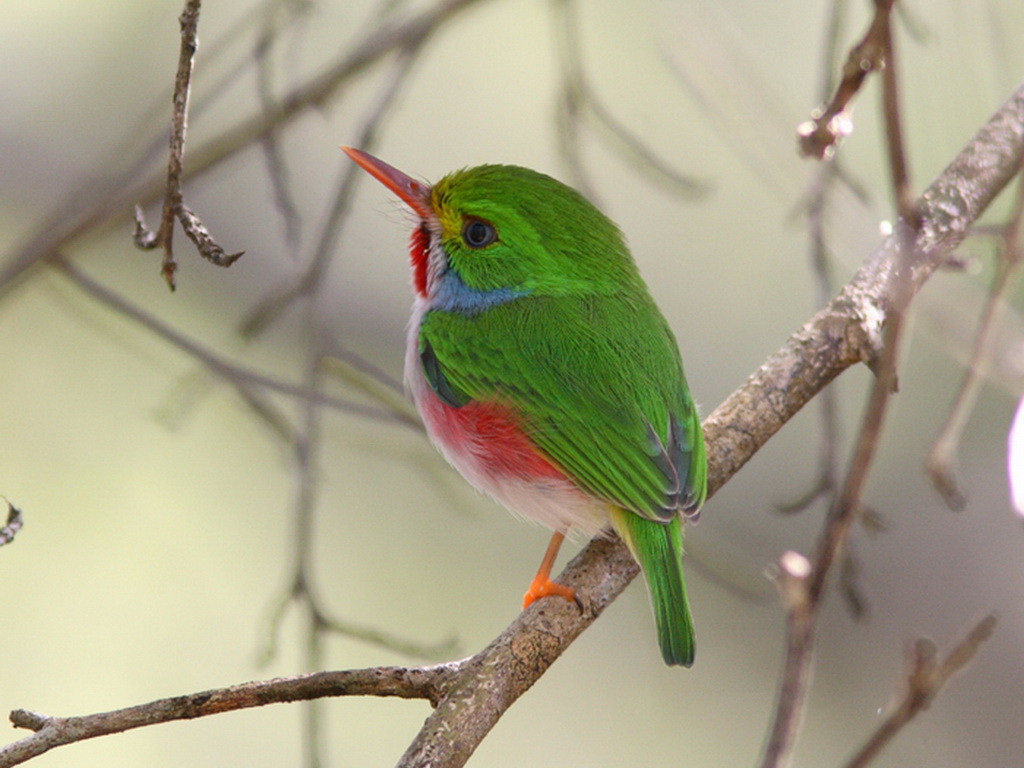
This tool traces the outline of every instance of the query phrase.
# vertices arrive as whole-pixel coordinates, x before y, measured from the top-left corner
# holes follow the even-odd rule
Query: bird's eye
[[[481,219],[470,218],[465,221],[462,231],[462,237],[467,246],[474,249],[481,249],[487,247],[497,240],[497,233],[495,227],[490,223]]]

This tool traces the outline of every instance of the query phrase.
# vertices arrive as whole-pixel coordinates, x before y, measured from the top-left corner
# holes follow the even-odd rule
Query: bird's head
[[[522,295],[554,296],[615,292],[638,281],[636,269],[618,227],[578,192],[549,176],[517,165],[485,165],[453,172],[431,186],[413,178],[369,154],[350,147],[342,147],[348,156],[398,196],[421,220],[410,241],[414,287],[421,296],[430,297],[441,288],[444,277],[452,271],[471,291],[514,291]]]

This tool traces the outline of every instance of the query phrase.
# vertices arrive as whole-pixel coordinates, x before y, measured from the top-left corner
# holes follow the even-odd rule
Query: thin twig
[[[321,426],[320,411],[311,400],[306,399],[302,406],[300,423],[293,442],[295,486],[295,499],[292,506],[294,559],[293,564],[293,597],[305,605],[306,617],[304,659],[306,670],[322,669],[322,649],[318,605],[314,584],[312,548],[314,540],[314,513],[317,488],[316,471],[319,461]],[[321,710],[318,701],[307,701],[302,708],[305,754],[305,765],[315,768],[322,763]],[[314,327],[314,335],[308,355],[303,387],[310,393],[319,391],[319,382],[322,376],[322,360],[319,350],[319,334]]]
[[[850,760],[844,768],[865,768],[895,736],[921,711],[929,706],[951,677],[966,667],[973,659],[980,647],[992,634],[997,623],[996,615],[989,614],[974,626],[970,631],[947,655],[943,661],[938,662],[936,648],[930,640],[922,639],[913,644],[909,655],[910,669],[906,682],[906,689],[900,699],[883,722],[856,754]]]
[[[776,768],[787,765],[799,731],[811,675],[816,624],[826,584],[835,563],[841,560],[853,525],[859,516],[862,493],[880,441],[880,436],[890,398],[895,389],[896,375],[895,367],[904,311],[911,295],[909,266],[912,259],[913,230],[902,225],[896,236],[903,243],[896,246],[896,261],[882,294],[889,305],[883,331],[882,350],[874,365],[876,376],[846,478],[829,514],[812,561],[792,552],[787,552],[779,562],[780,576],[778,583],[787,611],[787,649],[774,718],[761,767]]]
[[[994,278],[979,320],[971,355],[963,379],[948,413],[946,420],[927,457],[925,467],[935,486],[951,509],[958,510],[963,508],[966,501],[956,481],[954,467],[962,434],[972,412],[983,383],[986,363],[992,356],[1002,312],[1017,280],[1024,257],[1021,239],[1024,233],[1024,173],[1019,180],[1016,203],[1010,221],[1002,230],[1002,241]]]
[[[559,152],[568,167],[571,183],[593,201],[597,201],[596,192],[588,177],[582,158],[582,128],[585,120],[602,135],[612,149],[620,154],[632,167],[672,193],[694,199],[704,197],[711,191],[711,185],[706,181],[681,173],[663,160],[601,102],[584,75],[576,0],[552,0],[554,20],[560,36],[558,47],[562,78],[557,116],[557,136]]]
[[[343,87],[382,58],[415,40],[430,36],[459,12],[483,0],[443,0],[436,5],[399,21],[384,25],[362,38],[355,47],[339,59],[291,90],[280,99],[278,107],[269,114],[261,112],[243,117],[234,125],[191,151],[182,180],[187,181],[213,168],[251,145],[269,132],[296,119],[308,110],[321,107],[341,92]],[[26,242],[9,254],[0,268],[0,295],[13,286],[33,267],[63,250],[74,240],[107,224],[116,217],[125,215],[136,204],[144,206],[163,198],[166,187],[166,174],[122,185],[106,196],[88,198],[91,206],[59,220],[48,219],[46,225],[36,229]]]
[[[842,180],[839,161],[836,159],[829,163],[818,165],[807,194],[804,213],[810,242],[810,264],[814,282],[816,307],[824,306],[832,295],[833,284],[830,266],[831,256],[828,242],[826,221],[835,185]],[[779,511],[786,514],[801,512],[820,498],[832,498],[838,483],[837,455],[840,438],[836,387],[829,387],[822,392],[819,398],[821,432],[817,476],[804,494],[788,502],[776,505]],[[823,102],[834,89],[834,75],[839,46],[845,0],[833,0],[827,20],[819,99]]]
[[[229,361],[174,329],[89,276],[65,259],[55,258],[50,262],[76,285],[97,300],[130,319],[197,360],[212,372],[226,380],[248,400],[254,396],[253,387],[299,399],[310,398],[323,405],[363,417],[395,422],[421,432],[421,424],[404,412],[391,412],[322,393],[308,393],[300,386]]]
[[[322,283],[334,252],[357,185],[365,174],[353,163],[342,163],[339,183],[325,223],[316,244],[309,264],[295,283],[273,292],[258,303],[241,323],[241,332],[244,337],[251,338],[260,334],[279,317],[298,298],[307,294]],[[355,144],[368,151],[375,145],[381,125],[403,86],[409,81],[408,74],[423,48],[426,38],[416,38],[399,51],[397,59],[385,83],[364,122]]]
[[[883,64],[882,71],[882,96],[887,148],[889,157],[891,178],[898,216],[915,229],[920,225],[919,215],[915,208],[903,135],[898,78],[898,67],[891,21],[894,0],[876,0],[876,16],[880,19],[878,26]]]
[[[433,646],[415,642],[350,622],[329,617],[317,592],[314,571],[313,547],[315,542],[314,519],[319,461],[322,412],[312,395],[319,392],[324,366],[322,331],[314,327],[303,387],[310,396],[304,399],[300,424],[293,441],[295,476],[295,498],[292,507],[294,524],[291,584],[284,605],[296,601],[305,612],[305,667],[311,670],[322,669],[323,636],[327,633],[337,633],[395,651],[408,652],[419,658],[438,658],[454,650],[454,644],[450,639]],[[318,700],[306,702],[303,712],[304,743],[306,750],[306,766],[316,768],[324,763],[321,725],[323,712]],[[279,623],[284,614],[278,610],[275,623]],[[308,310],[313,310],[315,294],[310,299]]]
[[[381,667],[355,670],[329,671],[249,683],[162,699],[122,709],[82,716],[53,717],[22,709],[12,711],[9,718],[15,727],[28,729],[35,732],[0,749],[0,768],[10,768],[59,746],[141,727],[279,703],[306,701],[329,696],[382,696],[437,701],[445,684],[459,670],[459,663],[424,667]]]
[[[358,178],[346,164],[329,214],[317,240],[310,263],[295,284],[276,292],[259,304],[243,324],[243,335],[251,336],[267,327],[285,309],[300,300],[310,343],[303,388],[311,396],[304,399],[299,427],[294,436],[295,497],[292,506],[294,529],[292,540],[294,549],[288,587],[273,614],[265,658],[274,652],[279,628],[287,608],[295,603],[302,612],[304,620],[304,661],[308,669],[319,669],[325,634],[336,633],[423,658],[434,658],[451,653],[455,647],[451,638],[439,644],[428,645],[330,616],[316,588],[313,557],[315,500],[318,485],[315,470],[319,466],[321,410],[312,395],[321,391],[330,336],[318,325],[316,308],[326,288],[324,276],[333,256]],[[428,38],[420,35],[398,51],[397,59],[363,125],[359,139],[360,146],[372,145],[384,120]],[[303,740],[306,766],[316,768],[323,764],[322,707],[315,700],[303,708]]]
[[[202,0],[187,0],[179,20],[181,28],[181,45],[172,101],[172,118],[167,178],[160,226],[155,235],[147,228],[140,205],[136,205],[134,241],[140,249],[163,248],[161,273],[172,292],[176,286],[175,275],[177,266],[173,253],[173,228],[176,218],[202,255],[217,266],[228,267],[244,253],[227,254],[214,240],[197,215],[184,205],[181,187],[183,172],[189,101],[194,58],[198,47],[198,21]]]
[[[846,111],[850,103],[860,90],[867,76],[885,65],[885,39],[890,22],[890,16],[895,0],[876,0],[874,17],[862,40],[852,48],[842,71],[842,77],[830,102],[812,112],[809,120],[797,127],[799,145],[803,154],[821,159],[831,157],[834,153],[836,145],[852,130],[852,125]]]
[[[117,198],[127,205],[139,195],[126,195],[125,191],[136,187],[139,177],[167,152],[168,143],[167,132],[163,127],[154,135],[139,141],[140,137],[150,133],[155,120],[162,121],[167,102],[173,98],[174,88],[173,83],[141,112],[139,119],[126,128],[125,135],[105,156],[96,162],[97,170],[72,187],[36,229],[36,238],[63,244],[92,226],[87,222],[94,221],[97,227],[103,222],[95,221],[96,210],[83,209],[83,200],[104,203]],[[215,82],[207,81],[203,92],[189,97],[189,114],[193,120],[201,115],[238,81],[250,63],[241,57],[233,66],[229,66]],[[216,39],[205,45],[204,63],[207,69],[221,57],[230,52],[235,41],[243,38],[248,28],[260,18],[259,8],[247,8],[236,22],[227,26]],[[277,0],[262,0],[261,7],[286,5],[290,9],[297,7],[300,3]],[[157,199],[158,192],[154,192],[147,202]],[[30,260],[17,266],[24,268],[31,265]],[[24,251],[37,251],[31,244]],[[298,14],[292,13],[289,22],[293,22]],[[136,219],[142,215],[136,211]]]
[[[24,517],[22,511],[4,498],[4,500],[8,507],[8,512],[5,524],[0,529],[0,546],[11,543],[17,534],[22,529],[24,522]]]
[[[921,219],[911,193],[902,135],[894,50],[890,23],[893,0],[876,0],[876,14],[869,33],[873,66],[883,66],[883,104],[890,161],[891,180],[899,217],[892,240],[896,252],[885,290],[885,320],[879,357],[868,361],[876,376],[844,483],[831,508],[812,561],[806,563],[806,573],[798,573],[780,563],[784,579],[779,583],[787,609],[787,649],[776,709],[762,764],[763,768],[777,768],[788,764],[801,723],[812,671],[817,620],[826,585],[836,563],[844,562],[852,527],[861,516],[863,491],[877,452],[889,402],[897,387],[896,364],[904,316],[913,294],[912,265],[934,258],[915,251]],[[851,605],[863,604],[854,590]],[[844,591],[850,595],[850,585],[847,581]]]
[[[284,240],[292,251],[297,250],[301,232],[301,218],[292,191],[279,128],[267,133],[260,142],[273,192],[275,206],[281,216],[284,227]],[[264,112],[272,111],[276,101],[273,94],[271,51],[274,43],[278,38],[277,13],[269,13],[253,51],[253,57],[256,63],[257,83],[257,98]]]

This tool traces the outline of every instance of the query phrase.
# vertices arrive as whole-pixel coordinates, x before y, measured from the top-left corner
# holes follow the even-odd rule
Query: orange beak
[[[431,203],[431,191],[429,186],[416,180],[381,160],[363,151],[347,146],[340,147],[350,158],[394,193],[423,219],[430,219],[436,216]]]

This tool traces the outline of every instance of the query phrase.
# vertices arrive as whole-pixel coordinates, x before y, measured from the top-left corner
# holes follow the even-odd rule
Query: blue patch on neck
[[[473,288],[467,285],[454,270],[448,269],[440,278],[433,300],[431,309],[456,313],[471,317],[493,307],[527,295],[527,291],[504,288],[486,290]]]

